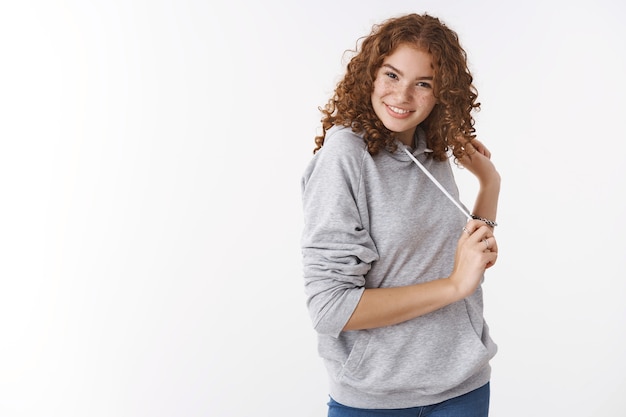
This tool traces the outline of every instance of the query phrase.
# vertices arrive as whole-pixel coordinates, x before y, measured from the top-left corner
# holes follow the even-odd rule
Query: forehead
[[[433,70],[433,59],[430,53],[416,47],[405,44],[401,44],[387,56],[383,59],[383,66],[390,65],[399,70],[405,72],[412,72],[428,73],[432,76]]]

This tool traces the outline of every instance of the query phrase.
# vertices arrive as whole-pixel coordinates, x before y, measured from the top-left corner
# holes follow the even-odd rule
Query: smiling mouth
[[[388,105],[387,105],[387,108],[393,112],[397,114],[402,115],[410,113],[412,111],[403,109],[394,106]]]

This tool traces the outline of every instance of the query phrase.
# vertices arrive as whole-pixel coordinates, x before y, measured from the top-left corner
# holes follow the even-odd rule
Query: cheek
[[[389,82],[388,82],[384,79],[377,78],[374,82],[373,89],[373,95],[379,96],[383,96],[389,93],[390,89],[390,87]]]
[[[418,98],[418,102],[422,105],[420,106],[433,108],[436,104],[436,100],[433,94],[424,94],[426,95],[422,95]]]

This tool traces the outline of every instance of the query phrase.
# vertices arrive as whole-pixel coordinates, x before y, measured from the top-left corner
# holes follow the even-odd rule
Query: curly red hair
[[[398,46],[406,44],[431,54],[434,73],[434,94],[438,101],[431,113],[421,125],[426,134],[428,147],[433,150],[432,156],[439,161],[446,160],[450,151],[456,160],[465,155],[464,146],[475,137],[474,121],[471,112],[480,108],[472,77],[467,64],[467,55],[459,42],[458,35],[438,19],[429,15],[409,14],[387,20],[373,27],[369,35],[359,40],[360,45],[348,63],[345,75],[335,88],[334,95],[320,111],[323,115],[321,120],[323,133],[315,138],[314,154],[323,146],[326,133],[332,126],[339,125],[352,128],[354,132],[363,134],[369,153],[375,155],[383,148],[393,151],[397,149],[394,133],[387,129],[376,115],[372,106],[371,99],[375,77],[385,58],[396,50]]]

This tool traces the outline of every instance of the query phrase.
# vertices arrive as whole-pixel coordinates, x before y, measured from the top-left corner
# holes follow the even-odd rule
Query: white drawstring
[[[456,201],[438,181],[432,175],[414,156],[405,146],[404,150],[415,163],[431,180],[446,196],[449,200],[453,202],[459,209],[468,219],[472,219],[472,216]]]

